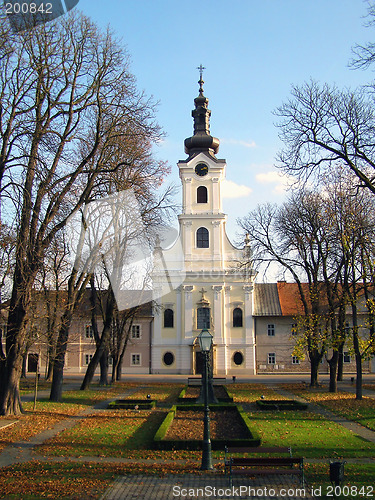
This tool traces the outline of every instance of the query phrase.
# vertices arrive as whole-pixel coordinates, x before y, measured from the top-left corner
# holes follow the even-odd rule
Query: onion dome
[[[192,116],[194,120],[194,135],[184,140],[185,150],[186,154],[190,156],[196,153],[203,152],[207,152],[212,155],[214,155],[218,152],[220,143],[219,139],[210,135],[210,118],[211,112],[208,108],[209,100],[204,95],[202,73],[204,68],[201,65],[198,69],[200,70],[200,80],[198,81],[199,87],[199,95],[194,100],[195,108],[192,112]]]

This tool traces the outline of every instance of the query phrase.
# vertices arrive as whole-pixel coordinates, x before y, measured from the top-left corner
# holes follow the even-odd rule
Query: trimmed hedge
[[[202,411],[205,405],[199,404],[185,404],[183,405],[174,405],[168,413],[155,435],[153,441],[155,449],[172,450],[182,449],[191,450],[202,450],[202,440],[180,440],[164,439],[169,428],[172,423],[177,411],[187,411],[191,410]],[[211,446],[213,450],[223,450],[225,446],[240,447],[256,447],[260,445],[261,441],[259,434],[250,428],[251,423],[241,406],[230,404],[214,404],[210,406],[210,411],[219,411],[232,409],[237,412],[246,430],[247,436],[236,439],[211,439]]]
[[[256,403],[259,408],[263,410],[272,411],[277,410],[275,411],[294,410],[306,410],[309,404],[300,402],[296,400],[257,400]]]
[[[135,409],[139,410],[152,409],[156,404],[156,400],[134,399],[124,399],[120,400],[116,400],[109,403],[107,409]]]

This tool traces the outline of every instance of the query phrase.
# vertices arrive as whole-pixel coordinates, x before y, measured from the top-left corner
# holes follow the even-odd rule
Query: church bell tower
[[[203,68],[201,64],[198,95],[195,99],[192,114],[194,126],[193,135],[184,140],[186,159],[178,162],[179,175],[182,183],[182,212],[178,217],[180,229],[179,234],[179,243],[182,249],[185,275],[183,283],[162,297],[158,302],[155,316],[152,355],[152,373],[199,374],[202,359],[196,336],[206,327],[213,336],[213,349],[211,359],[211,368],[213,375],[222,376],[237,374],[254,374],[256,370],[254,329],[252,311],[252,293],[254,276],[251,272],[244,276],[239,265],[243,257],[244,249],[236,248],[230,241],[226,233],[227,216],[222,211],[222,185],[225,180],[226,161],[217,157],[220,141],[210,134],[210,120],[211,112],[208,107],[209,100],[204,94]]]

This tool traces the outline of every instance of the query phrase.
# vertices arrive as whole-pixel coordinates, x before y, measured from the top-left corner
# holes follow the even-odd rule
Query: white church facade
[[[182,183],[182,212],[179,216],[179,244],[184,257],[184,281],[178,287],[171,286],[169,292],[156,300],[152,341],[152,373],[199,374],[202,360],[196,339],[202,328],[207,328],[213,336],[212,368],[214,375],[255,374],[256,370],[253,307],[254,274],[239,269],[239,263],[243,261],[243,253],[250,248],[238,249],[229,240],[226,233],[226,216],[223,212],[221,189],[226,170],[226,161],[218,158],[219,140],[210,135],[210,112],[207,99],[203,93],[203,82],[201,76],[199,95],[194,101],[195,107],[192,113],[194,121],[194,135],[185,140],[185,151],[188,157],[178,162],[179,175]],[[167,277],[172,282],[178,283],[180,270],[171,269]],[[177,251],[173,247],[169,252]],[[168,250],[165,254],[168,261]]]

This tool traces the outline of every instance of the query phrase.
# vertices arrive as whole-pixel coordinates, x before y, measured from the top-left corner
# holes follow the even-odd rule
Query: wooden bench
[[[224,457],[225,474],[229,476],[229,485],[232,487],[234,475],[247,475],[251,476],[260,475],[283,474],[299,475],[302,487],[304,487],[304,465],[303,458],[292,457],[292,452],[290,447],[264,447],[252,448],[230,447],[225,447],[225,459]],[[242,457],[232,457],[233,453],[252,454],[289,454],[289,456],[274,456],[266,457],[262,456]]]
[[[188,386],[201,386],[202,382],[202,378],[200,377],[189,377],[188,380]],[[226,378],[224,377],[222,378],[213,378],[212,381],[213,386],[224,385],[226,384]]]

